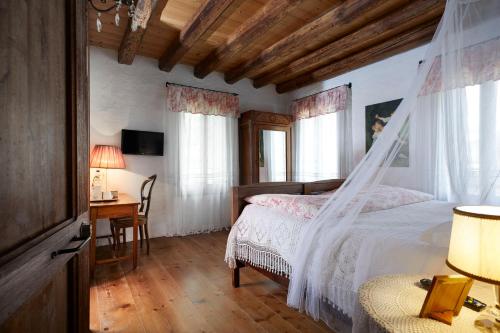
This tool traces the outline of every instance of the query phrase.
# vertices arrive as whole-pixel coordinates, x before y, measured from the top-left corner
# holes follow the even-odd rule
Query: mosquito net
[[[500,170],[500,39],[500,0],[448,0],[444,14],[410,89],[373,145],[342,186],[324,205],[300,237],[292,266],[287,304],[306,312],[313,317],[329,321],[332,307],[354,318],[354,331],[359,330],[354,313],[356,295],[359,285],[374,275],[388,273],[420,273],[427,270],[432,274],[444,268],[444,259],[434,263],[417,259],[409,263],[402,259],[404,251],[418,251],[418,246],[412,246],[412,229],[418,228],[419,221],[412,220],[407,212],[393,210],[393,214],[387,220],[390,232],[381,233],[375,228],[355,229],[368,210],[367,203],[387,185],[402,187],[432,194],[435,200],[467,204],[500,203],[500,186],[498,181]],[[404,168],[394,166],[400,158],[409,158],[409,166]],[[424,214],[433,214],[431,205]]]

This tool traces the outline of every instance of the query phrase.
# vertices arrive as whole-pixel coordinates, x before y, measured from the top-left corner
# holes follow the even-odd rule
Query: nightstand
[[[409,332],[413,333],[450,332],[500,332],[500,324],[488,321],[492,326],[489,330],[474,323],[477,319],[492,318],[489,314],[495,303],[494,294],[492,286],[475,281],[469,295],[487,304],[488,308],[480,312],[476,312],[463,306],[459,315],[453,318],[452,326],[430,319],[418,317],[427,292],[418,285],[421,278],[432,278],[432,276],[412,275],[390,275],[376,278],[362,285],[358,292],[361,309],[359,323],[361,324],[360,331],[365,332]],[[481,320],[482,325],[486,323]]]

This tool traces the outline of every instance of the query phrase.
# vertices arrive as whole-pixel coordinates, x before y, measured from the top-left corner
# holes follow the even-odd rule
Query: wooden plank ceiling
[[[136,0],[137,6],[149,19],[146,29],[130,32],[126,8],[120,10],[121,22],[119,27],[114,26],[114,11],[102,14],[103,29],[99,33],[96,29],[96,13],[89,4],[89,35],[91,45],[118,50],[118,62],[131,65],[136,54],[157,59],[160,70],[169,71],[178,63],[194,66],[195,77],[203,78],[214,71],[223,72],[227,83],[234,83],[243,78],[252,79],[256,88],[275,83],[277,92],[283,93],[336,76],[416,47],[431,40],[445,6],[445,0],[156,0]],[[96,6],[100,6],[100,0],[93,0]]]

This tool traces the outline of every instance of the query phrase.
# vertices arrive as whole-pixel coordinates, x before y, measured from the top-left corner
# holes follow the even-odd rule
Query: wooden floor
[[[143,250],[139,258],[139,266],[135,271],[131,271],[131,264],[127,263],[98,266],[91,291],[91,332],[272,332],[331,332],[326,326],[286,306],[286,289],[250,269],[243,269],[241,276],[242,287],[236,289],[232,289],[230,272],[224,261],[225,246],[227,237],[227,232],[214,233],[184,237],[164,238],[156,238],[151,241],[151,252],[148,257]]]

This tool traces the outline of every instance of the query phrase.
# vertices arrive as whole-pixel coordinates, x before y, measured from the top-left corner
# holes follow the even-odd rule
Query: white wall
[[[117,62],[117,53],[112,50],[90,47],[90,145],[101,144],[120,145],[122,128],[152,131],[163,131],[163,115],[165,108],[165,82],[171,82],[199,87],[238,93],[240,100],[240,111],[252,109],[275,112],[286,112],[287,96],[275,94],[274,86],[269,86],[258,90],[253,88],[251,81],[244,79],[233,85],[225,84],[222,73],[212,73],[204,79],[194,77],[192,67],[178,65],[169,73],[159,70],[156,60],[138,56],[131,65],[122,65]],[[168,234],[161,220],[169,208],[164,200],[163,185],[163,159],[168,157],[137,156],[125,155],[126,170],[108,170],[108,188],[138,196],[141,182],[148,176],[158,173],[158,182],[154,191],[150,219],[150,235],[157,236]],[[109,232],[105,223],[100,223],[99,233]]]
[[[365,153],[365,106],[372,104],[404,97],[417,70],[418,62],[424,57],[426,45],[339,76],[329,80],[311,85],[287,94],[279,95],[275,93],[274,85],[254,90],[250,80],[242,80],[233,85],[225,84],[222,73],[213,73],[203,80],[195,78],[190,67],[178,64],[171,73],[159,71],[156,60],[138,56],[132,65],[121,65],[117,63],[115,51],[94,47],[90,47],[90,138],[91,144],[120,144],[121,129],[125,128],[154,131],[163,131],[163,123],[165,81],[239,93],[241,110],[255,109],[275,112],[286,113],[290,102],[294,99],[351,82],[352,86],[353,123],[355,162],[359,161]],[[159,179],[153,197],[150,225],[152,236],[168,235],[161,220],[169,208],[165,202],[162,190],[163,174],[163,157],[125,155],[127,170],[110,170],[108,180],[110,188],[138,196],[139,186],[144,178],[154,173],[158,174]],[[403,178],[407,170],[402,170],[399,174]]]
[[[302,97],[338,86],[343,84],[352,83],[352,96],[354,161],[356,165],[365,154],[365,106],[378,103],[405,97],[412,82],[416,75],[418,67],[418,62],[424,58],[427,45],[420,47],[352,71],[334,78],[299,89],[288,94],[289,104],[294,99]],[[410,170],[409,168],[399,168],[390,173],[395,183],[404,180]],[[412,163],[410,155],[410,164]]]

